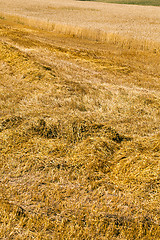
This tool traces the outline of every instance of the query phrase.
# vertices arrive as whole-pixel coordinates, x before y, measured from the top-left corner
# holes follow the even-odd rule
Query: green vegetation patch
[[[160,1],[156,0],[112,0],[114,1],[110,0],[93,0],[91,1],[101,2],[111,3],[124,4],[129,4],[138,5],[153,6],[160,6]],[[80,0],[83,1],[89,1],[91,0]]]

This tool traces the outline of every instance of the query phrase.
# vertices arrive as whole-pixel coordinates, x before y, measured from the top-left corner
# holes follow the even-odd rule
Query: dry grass
[[[13,21],[22,25],[25,25],[47,31],[52,31],[53,33],[67,35],[76,38],[91,40],[104,43],[113,44],[126,50],[126,49],[130,49],[155,52],[160,52],[160,43],[147,39],[142,39],[140,40],[134,37],[128,36],[123,36],[117,33],[111,32],[106,32],[103,30],[86,27],[77,26],[66,24],[58,23],[54,23],[47,20],[40,20],[39,18],[29,17],[25,17],[17,15],[4,14],[2,13],[0,18],[4,19],[8,17]]]
[[[35,21],[41,22],[43,26],[48,24],[50,25],[54,24],[62,26],[67,25],[65,28],[71,28],[72,34],[74,30],[79,31],[76,28],[80,29],[80,33],[82,28],[89,29],[92,33],[94,29],[98,31],[98,36],[103,34],[102,32],[114,34],[133,39],[147,40],[160,43],[159,27],[160,23],[160,7],[152,7],[124,5],[110,4],[105,3],[89,2],[84,2],[72,0],[42,0],[38,0],[27,1],[25,5],[23,0],[14,0],[14,6],[12,0],[4,1],[6,0],[1,0],[0,5],[0,12],[14,14],[18,15],[22,17],[28,17],[32,24],[38,25]],[[33,20],[29,18],[35,18]],[[100,38],[104,38],[102,35]]]
[[[147,48],[138,48],[133,45],[129,47],[114,41],[97,42],[69,34],[56,31],[52,32],[47,31],[49,27],[37,28],[33,25],[33,20],[28,19],[28,25],[26,19],[5,16],[0,18],[0,195],[0,239],[129,239],[158,240],[160,235],[159,195],[160,153],[160,136],[159,132],[160,112],[160,81],[159,52],[154,50],[150,44]]]

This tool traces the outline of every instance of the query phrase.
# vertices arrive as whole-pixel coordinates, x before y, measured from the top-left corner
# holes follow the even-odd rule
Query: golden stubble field
[[[142,7],[70,1],[34,1],[24,4],[22,0],[6,3],[2,0],[0,4],[1,11],[0,18],[0,239],[94,239],[129,239],[158,240],[160,235],[160,217],[159,210],[160,190],[159,186],[160,178],[160,61],[158,28],[159,24],[159,7]],[[103,31],[97,31],[101,25]],[[103,19],[102,12],[107,15]],[[136,23],[131,26],[130,21]],[[121,29],[117,30],[121,24]]]
[[[27,1],[19,0],[14,0],[14,4],[12,0],[1,0],[0,5],[0,12],[6,12],[19,15],[37,18],[47,22],[52,22],[61,24],[65,24],[70,26],[83,27],[91,29],[96,29],[107,32],[119,34],[125,36],[129,36],[135,38],[146,39],[155,41],[160,42],[159,26],[160,24],[160,7],[144,6],[139,6],[123,5],[102,3],[92,2],[84,2],[73,0],[32,0]]]

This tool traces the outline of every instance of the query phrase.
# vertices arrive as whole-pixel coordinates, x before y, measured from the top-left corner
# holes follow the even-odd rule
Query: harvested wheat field
[[[0,239],[15,240],[33,239],[42,240],[83,240],[130,240],[134,239],[147,240],[160,240],[160,106],[160,7],[148,6],[125,5],[83,1],[66,0],[35,0],[26,2],[22,0],[8,1],[1,0],[0,5],[0,180]]]

